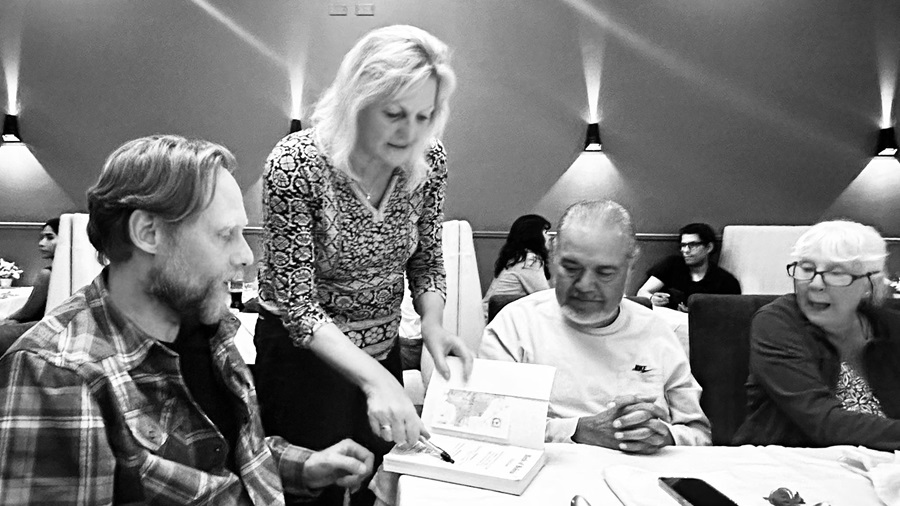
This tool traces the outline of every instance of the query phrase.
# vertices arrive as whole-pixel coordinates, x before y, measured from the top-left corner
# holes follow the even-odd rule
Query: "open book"
[[[438,454],[420,442],[413,446],[402,448],[397,446],[384,457],[384,470],[520,495],[545,463],[544,434],[548,403],[556,368],[548,366],[476,359],[469,382],[463,382],[462,362],[453,356],[448,358],[452,378],[448,381],[434,372],[424,402],[422,419],[432,436],[430,441],[451,455],[455,463],[444,462]]]

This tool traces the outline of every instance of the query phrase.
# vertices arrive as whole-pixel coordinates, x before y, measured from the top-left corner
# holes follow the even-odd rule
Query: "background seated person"
[[[623,298],[627,277],[639,253],[631,217],[619,204],[609,201],[585,201],[572,205],[561,219],[550,257],[551,280],[555,289],[538,292],[509,304],[486,327],[480,351],[482,358],[550,365],[558,368],[551,394],[545,441],[584,443],[636,453],[653,453],[667,445],[708,445],[711,441],[710,423],[699,406],[701,388],[691,374],[687,357],[680,343],[664,321],[648,308]]]
[[[55,252],[60,219],[54,218],[47,221],[44,225],[41,232],[41,238],[38,244],[40,252],[42,258],[48,260],[51,265],[42,269],[38,274],[34,282],[31,294],[24,305],[0,324],[11,323],[33,322],[41,319],[44,315],[49,285],[52,263]]]
[[[715,246],[715,233],[709,225],[702,223],[692,223],[680,229],[680,255],[670,256],[648,270],[648,279],[638,291],[637,295],[649,298],[653,306],[662,306],[687,312],[687,299],[694,293],[729,294],[741,294],[740,284],[734,276],[725,270],[711,263],[709,257]]]
[[[49,286],[52,264],[39,272],[34,282],[31,294],[26,302],[20,309],[13,313],[6,320],[0,320],[0,356],[4,353],[16,340],[44,316]],[[54,218],[47,221],[42,229],[39,245],[41,256],[51,262],[55,253],[57,236],[60,218]]]
[[[547,244],[551,223],[540,215],[531,214],[518,217],[512,225],[506,240],[500,251],[494,267],[494,277],[483,299],[484,314],[488,315],[488,300],[495,295],[517,295],[521,297],[548,288],[549,271],[547,265],[548,255]]]
[[[748,417],[734,437],[735,444],[776,445],[808,447],[839,445],[860,445],[880,450],[900,450],[900,313],[880,307],[887,293],[883,274],[887,254],[885,240],[871,227],[848,221],[829,221],[815,225],[799,238],[792,251],[795,262],[788,265],[788,272],[794,279],[794,293],[782,296],[758,311],[751,325],[749,376],[747,385]]]

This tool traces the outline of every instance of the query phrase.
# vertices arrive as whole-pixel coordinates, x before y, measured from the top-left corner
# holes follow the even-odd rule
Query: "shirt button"
[[[223,448],[219,445],[216,445],[214,449],[215,453],[221,453],[222,449]]]

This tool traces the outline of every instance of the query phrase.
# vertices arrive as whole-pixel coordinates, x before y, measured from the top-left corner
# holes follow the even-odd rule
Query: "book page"
[[[451,370],[451,378],[447,380],[435,373],[427,390],[422,416],[422,420],[433,433],[464,437],[494,443],[501,443],[535,449],[543,448],[545,423],[549,396],[556,368],[548,366],[476,359],[468,382],[463,380],[462,363],[457,357],[448,357],[447,362]]]
[[[458,438],[435,436],[430,440],[449,453],[455,462],[451,464],[443,461],[439,455],[421,443],[405,448],[396,445],[389,455],[395,458],[412,462],[418,461],[423,464],[487,476],[491,476],[511,480],[521,480],[539,460],[542,452],[525,448],[500,445]]]
[[[446,432],[457,432],[465,434],[478,435],[488,439],[504,442],[508,440],[511,414],[509,397],[482,392],[469,391],[451,388],[445,392],[443,402],[437,405],[432,423],[432,428]]]

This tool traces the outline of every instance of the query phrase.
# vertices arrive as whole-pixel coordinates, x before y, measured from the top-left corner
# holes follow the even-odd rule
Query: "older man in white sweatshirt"
[[[610,201],[585,201],[572,205],[561,219],[551,254],[552,289],[535,293],[506,306],[486,328],[480,351],[482,358],[553,365],[557,371],[551,395],[546,431],[547,442],[573,442],[597,445],[632,453],[653,453],[668,445],[710,445],[710,424],[699,405],[701,388],[691,374],[688,359],[681,344],[665,322],[644,306],[623,298],[627,276],[639,252],[630,215],[621,205]]]

